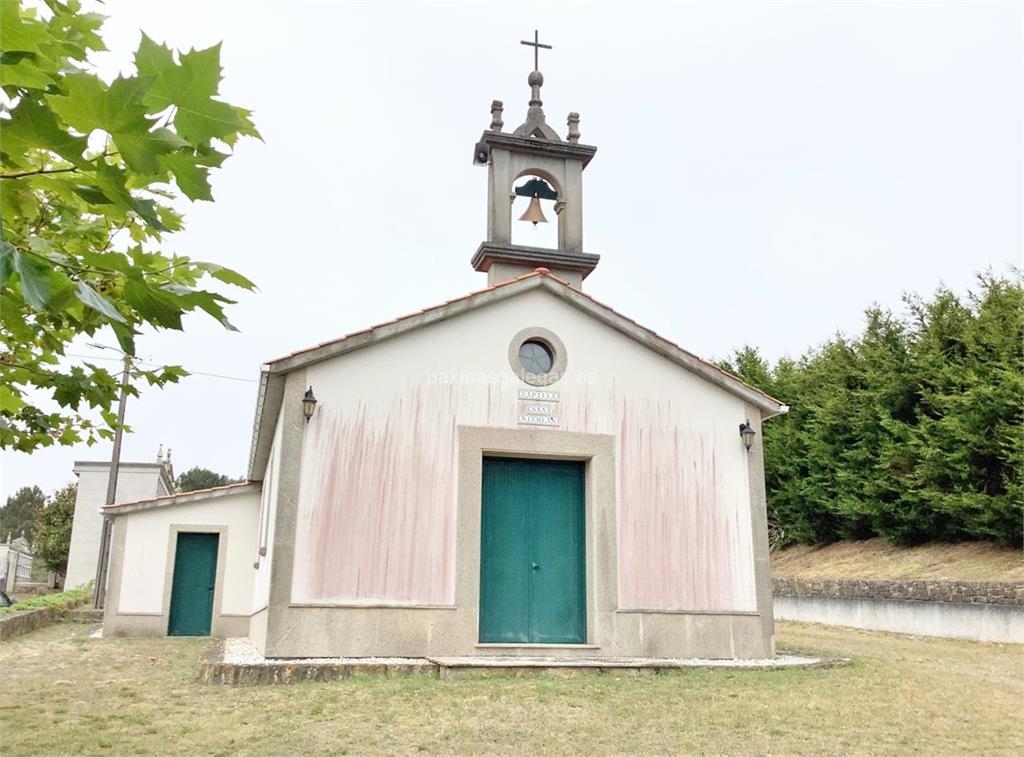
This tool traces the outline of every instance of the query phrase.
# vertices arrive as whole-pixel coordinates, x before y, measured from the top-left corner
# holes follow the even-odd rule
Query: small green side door
[[[580,462],[495,458],[483,459],[479,641],[494,643],[586,643],[584,464]]]
[[[205,636],[210,635],[216,575],[219,536],[215,533],[178,532],[177,539],[170,607],[168,634],[172,636]]]

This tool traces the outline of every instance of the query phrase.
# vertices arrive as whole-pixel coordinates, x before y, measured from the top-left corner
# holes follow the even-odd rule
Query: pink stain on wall
[[[325,411],[309,429],[303,469],[296,539],[296,567],[292,597],[299,602],[374,600],[429,604],[451,604],[454,600],[454,497],[455,412],[451,387],[432,387],[428,390],[413,387],[407,395],[395,398],[385,417],[374,420],[362,403],[340,417]]]
[[[613,380],[610,390],[596,392],[581,384],[563,389],[557,411],[563,430],[617,435],[617,527],[619,606],[624,609],[711,611],[756,611],[750,517],[745,461],[720,463],[717,445],[729,443],[718,438],[707,413],[694,420],[694,398],[683,396],[655,398],[631,396],[618,390]]]
[[[718,462],[713,429],[697,429],[688,433],[681,426],[669,400],[632,402],[625,400],[620,403],[618,473],[618,528],[619,606],[624,609],[719,611],[756,611],[756,603],[752,565],[749,506],[736,481],[726,482]]]

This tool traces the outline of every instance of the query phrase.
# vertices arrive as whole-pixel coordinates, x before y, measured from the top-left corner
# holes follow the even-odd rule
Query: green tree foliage
[[[785,359],[770,367],[752,347],[739,350],[723,366],[791,405],[791,412],[764,425],[765,460],[770,520],[784,531],[786,541],[811,543],[880,535],[903,545],[931,540],[987,539],[1020,546],[1024,519],[1024,291],[1020,273],[1007,278],[981,274],[976,290],[963,299],[944,287],[929,301],[913,296],[906,297],[907,313],[903,318],[877,307],[867,310],[864,332],[853,340],[839,335],[796,361]]]
[[[181,492],[186,492],[216,487],[239,482],[242,479],[233,479],[205,468],[195,467],[179,475],[176,480],[177,489]]]
[[[192,201],[212,201],[209,173],[222,165],[240,136],[258,136],[247,111],[217,99],[221,73],[219,46],[178,54],[144,35],[134,57],[134,72],[106,81],[96,74],[89,55],[105,49],[100,33],[103,16],[81,12],[80,3],[48,0],[36,10],[13,0],[0,0],[0,85],[6,98],[0,105],[0,300],[0,447],[24,450],[110,437],[117,418],[111,410],[119,383],[106,369],[90,364],[71,367],[59,362],[71,340],[111,328],[125,354],[135,355],[135,338],[143,328],[182,330],[182,314],[201,309],[232,330],[222,308],[233,301],[199,286],[202,278],[249,290],[254,284],[233,270],[160,251],[166,236],[182,228],[182,217],[173,204],[179,192]],[[133,370],[133,383],[163,384],[177,381],[186,372],[174,366],[154,371]]]
[[[38,514],[44,507],[46,500],[45,495],[38,486],[20,488],[16,493],[8,497],[4,506],[0,508],[0,541],[6,542],[8,535],[16,538],[23,534],[32,543],[35,535],[36,521]]]
[[[71,538],[77,491],[77,483],[70,483],[55,492],[37,515],[37,526],[33,548],[35,557],[41,560],[48,569],[63,574],[66,570]]]

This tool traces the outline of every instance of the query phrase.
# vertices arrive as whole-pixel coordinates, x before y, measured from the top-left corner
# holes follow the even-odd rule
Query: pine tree
[[[5,505],[0,508],[0,540],[5,541],[9,535],[16,538],[23,534],[31,543],[34,536],[37,514],[43,508],[46,499],[44,494],[40,488],[36,486],[23,487],[8,498]]]

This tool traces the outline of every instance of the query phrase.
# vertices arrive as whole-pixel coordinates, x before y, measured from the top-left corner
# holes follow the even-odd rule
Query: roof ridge
[[[414,317],[487,293],[533,277],[546,276],[569,286],[567,282],[552,275],[549,269],[542,267],[538,267],[532,271],[502,282],[469,292],[465,295],[414,311],[343,335],[339,337],[321,342],[263,362],[264,367],[323,347],[328,346],[361,334]]]

